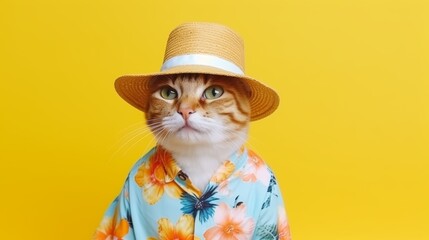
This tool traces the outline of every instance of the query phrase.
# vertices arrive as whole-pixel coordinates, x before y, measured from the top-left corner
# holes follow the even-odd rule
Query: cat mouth
[[[201,132],[201,131],[195,128],[188,125],[185,125],[178,130],[179,131],[188,131]]]
[[[186,123],[182,126],[182,127],[178,129],[178,132],[196,132],[201,133],[201,130],[198,129]]]

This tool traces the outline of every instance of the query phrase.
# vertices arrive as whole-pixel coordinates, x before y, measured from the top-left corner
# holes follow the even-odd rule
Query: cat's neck
[[[247,136],[247,132],[243,132],[234,138],[222,143],[204,143],[189,145],[186,142],[162,145],[166,150],[170,152],[177,163],[181,168],[183,172],[189,176],[193,184],[201,190],[205,188],[215,171],[219,168],[222,163],[226,160],[244,144]]]

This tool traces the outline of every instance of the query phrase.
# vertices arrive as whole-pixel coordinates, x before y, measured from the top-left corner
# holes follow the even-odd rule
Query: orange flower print
[[[174,164],[172,160],[163,162],[163,157],[170,157],[163,151],[157,151],[149,160],[140,166],[136,175],[135,180],[138,185],[143,188],[143,197],[145,201],[152,205],[159,201],[165,191],[170,196],[178,199],[183,191],[176,185],[174,181],[165,182],[168,177],[164,167],[163,163]],[[168,167],[173,167],[171,166],[165,166]]]
[[[243,181],[248,182],[255,182],[258,180],[262,182],[263,184],[268,186],[270,179],[271,174],[267,170],[265,162],[257,155],[253,151],[249,150],[248,153],[248,164],[243,170],[238,172],[237,174]]]
[[[228,160],[227,159],[215,173],[212,177],[211,181],[218,184],[219,186],[218,190],[220,194],[225,195],[229,195],[230,191],[228,185],[228,181],[227,180],[231,175],[235,169],[235,167],[234,163]]]
[[[215,173],[212,177],[211,180],[212,181],[219,184],[220,183],[224,181],[231,175],[235,168],[235,166],[232,162],[228,160],[229,161],[225,161],[221,166]]]
[[[278,239],[281,240],[291,240],[290,230],[286,215],[285,209],[283,207],[279,207],[278,222],[277,227],[278,225]]]
[[[227,204],[223,203],[216,208],[214,218],[215,226],[207,230],[204,234],[205,239],[210,240],[230,240],[251,239],[254,228],[255,226],[254,221],[251,217],[246,217],[246,209],[244,203],[234,208],[230,208]]]
[[[190,215],[182,215],[179,219],[176,225],[174,225],[166,218],[161,218],[158,222],[158,228],[159,240],[199,240],[199,238],[193,236],[194,228],[193,230],[194,224],[194,218]],[[147,240],[157,240],[157,238],[151,237]]]
[[[122,240],[127,234],[129,230],[129,224],[127,220],[128,219],[120,219],[118,222],[117,215],[117,208],[114,213],[113,217],[105,217],[102,221],[99,227],[96,232],[95,236],[95,240]]]

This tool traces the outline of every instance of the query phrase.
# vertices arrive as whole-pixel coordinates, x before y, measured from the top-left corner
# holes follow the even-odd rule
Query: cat
[[[289,228],[282,196],[274,173],[256,153],[246,147],[250,122],[267,117],[277,109],[280,99],[275,91],[261,82],[245,74],[244,59],[244,41],[234,30],[220,24],[199,22],[183,23],[171,31],[168,38],[163,63],[159,71],[154,73],[124,75],[115,80],[115,90],[128,103],[144,113],[147,125],[155,137],[157,144],[136,162],[130,171],[120,193],[107,210],[94,236],[95,240],[170,240],[269,239],[290,240]]]
[[[249,100],[251,92],[248,85],[238,78],[217,75],[188,73],[184,74],[164,75],[155,77],[149,81],[150,98],[145,113],[146,122],[157,140],[157,146],[139,160],[131,170],[120,194],[110,206],[94,237],[97,240],[117,239],[130,240],[176,240],[205,239],[209,240],[226,239],[271,239],[290,240],[289,227],[281,194],[275,176],[269,167],[252,151],[244,147],[248,135],[251,112]]]
[[[147,124],[155,135],[159,145],[169,151],[182,169],[190,178],[194,185],[203,190],[216,170],[231,154],[239,149],[245,142],[247,138],[250,119],[250,108],[248,98],[249,90],[246,85],[237,79],[230,79],[225,82],[226,77],[204,74],[182,74],[174,76],[164,76],[152,81],[150,87],[152,93],[149,103],[149,110],[146,115]]]

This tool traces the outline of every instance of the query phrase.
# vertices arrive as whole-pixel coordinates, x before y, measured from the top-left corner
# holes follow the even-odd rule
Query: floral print
[[[204,191],[197,189],[167,151],[159,146],[150,151],[137,162],[130,172],[119,195],[106,211],[105,216],[95,234],[94,239],[99,240],[193,240],[198,239],[215,240],[226,239],[234,240],[267,239],[290,240],[290,232],[282,197],[274,175],[264,161],[253,152],[243,147],[235,153],[231,155],[215,173]]]
[[[136,175],[135,180],[138,185],[143,188],[142,194],[145,201],[152,205],[159,201],[162,196],[164,191],[172,197],[179,198],[182,193],[181,189],[173,182],[166,182],[167,175],[164,169],[164,164],[168,164],[173,165],[174,163],[172,160],[171,155],[166,152],[162,149],[159,149],[149,160],[140,166]],[[169,166],[170,168],[174,168],[174,166]]]
[[[281,240],[287,240],[291,239],[290,230],[288,223],[286,213],[285,215],[285,210],[283,207],[279,207],[278,212],[278,225],[277,223],[278,229],[278,239]]]
[[[267,195],[268,195],[263,205],[262,204],[262,209],[270,207],[272,195],[275,194],[276,194],[273,190],[276,186],[277,185],[277,181],[274,175],[271,175],[270,182],[269,180],[269,185],[267,191]]]
[[[220,199],[214,196],[216,193],[216,186],[210,186],[206,192],[204,192],[200,198],[195,195],[191,195],[185,192],[181,198],[181,202],[183,206],[181,209],[184,214],[191,214],[195,218],[199,212],[199,222],[203,223],[213,216],[214,212],[214,208],[218,205],[215,202]]]
[[[253,219],[246,215],[246,209],[244,203],[234,208],[230,208],[229,206],[224,203],[222,203],[217,210],[214,217],[215,226],[207,230],[204,234],[205,239],[209,240],[238,239],[251,239],[251,238],[255,224]]]
[[[125,219],[117,219],[118,209],[116,209],[115,212],[114,216],[110,217],[105,217],[101,223],[100,226],[96,232],[95,237],[96,240],[122,240],[127,234],[129,230],[129,225],[127,220]]]
[[[105,218],[102,222],[99,229],[96,233],[96,237],[94,237],[98,240],[114,240],[112,239],[122,240],[128,232],[128,223],[125,219],[121,219],[117,224],[116,219],[112,218]]]
[[[221,166],[215,173],[211,180],[212,181],[219,184],[226,180],[233,172],[235,168],[235,166],[231,161],[227,160]]]
[[[158,226],[159,240],[195,240],[199,238],[193,236],[193,230],[194,220],[192,216],[188,215],[182,215],[179,219],[176,225],[172,224],[169,219],[165,218],[161,218],[158,222],[159,228]],[[157,238],[151,237],[147,240],[157,240]]]
[[[238,177],[239,175],[243,181],[248,182],[254,182],[259,181],[264,184],[268,185],[270,178],[270,174],[266,169],[266,165],[264,161],[255,153],[253,151],[249,150],[248,157],[248,163],[245,168],[237,173]]]

